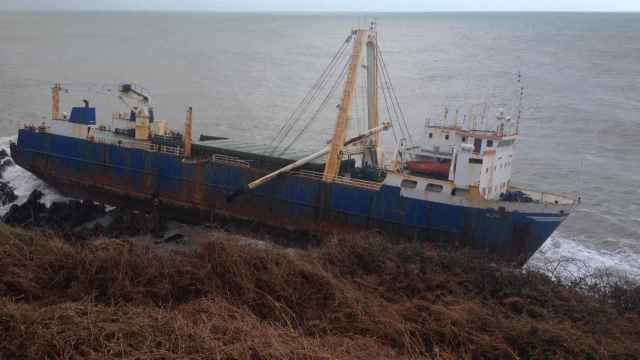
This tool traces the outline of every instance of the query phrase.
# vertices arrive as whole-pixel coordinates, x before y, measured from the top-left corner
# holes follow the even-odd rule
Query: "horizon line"
[[[347,10],[226,10],[204,9],[0,9],[0,13],[6,12],[29,13],[59,13],[70,12],[74,13],[91,12],[147,12],[170,13],[209,13],[232,14],[443,14],[460,13],[464,14],[485,13],[495,13],[516,14],[529,13],[552,14],[554,13],[565,14],[631,14],[640,13],[640,9],[636,10],[414,10],[367,10],[363,11]]]

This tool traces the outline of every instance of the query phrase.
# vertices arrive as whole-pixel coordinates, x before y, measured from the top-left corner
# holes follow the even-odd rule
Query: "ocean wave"
[[[640,263],[637,262],[638,254],[631,250],[621,247],[614,251],[593,248],[578,239],[571,239],[561,236],[556,231],[529,261],[525,267],[542,271],[553,277],[561,279],[575,279],[593,274],[602,271],[618,274],[636,280],[640,280]],[[620,239],[609,239],[621,244],[629,241]]]
[[[48,206],[55,201],[66,199],[56,191],[41,180],[29,172],[16,165],[7,168],[2,177],[1,181],[8,183],[13,189],[18,198],[14,203],[20,204],[26,201],[31,193],[36,189],[41,191],[44,195],[41,201]],[[9,143],[16,140],[16,136],[4,137],[0,139],[0,148],[9,152]],[[0,216],[2,216],[8,211],[12,204],[10,204],[0,207]]]

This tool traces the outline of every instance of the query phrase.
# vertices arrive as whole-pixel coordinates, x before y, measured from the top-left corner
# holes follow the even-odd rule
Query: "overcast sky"
[[[0,0],[0,9],[21,10],[197,10],[224,11],[414,11],[418,12],[431,11],[640,11],[640,0],[366,0],[220,0]]]

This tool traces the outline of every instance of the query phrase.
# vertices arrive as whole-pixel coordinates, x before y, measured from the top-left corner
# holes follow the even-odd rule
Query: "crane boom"
[[[242,193],[252,190],[258,187],[284,173],[300,167],[308,163],[329,153],[332,147],[330,145],[324,149],[301,159],[280,169],[262,177],[233,192],[227,199],[230,202]],[[384,122],[381,126],[371,129],[360,135],[352,138],[343,143],[343,146],[347,146],[354,143],[364,140],[381,132],[391,127],[391,122]]]

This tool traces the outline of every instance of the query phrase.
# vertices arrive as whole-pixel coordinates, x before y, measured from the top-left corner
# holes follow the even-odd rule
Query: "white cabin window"
[[[429,184],[426,185],[425,191],[430,192],[436,192],[438,193],[443,191],[443,187],[442,185],[429,183]]]
[[[404,188],[410,189],[414,189],[417,187],[417,183],[416,181],[404,179],[401,183],[401,187]]]

